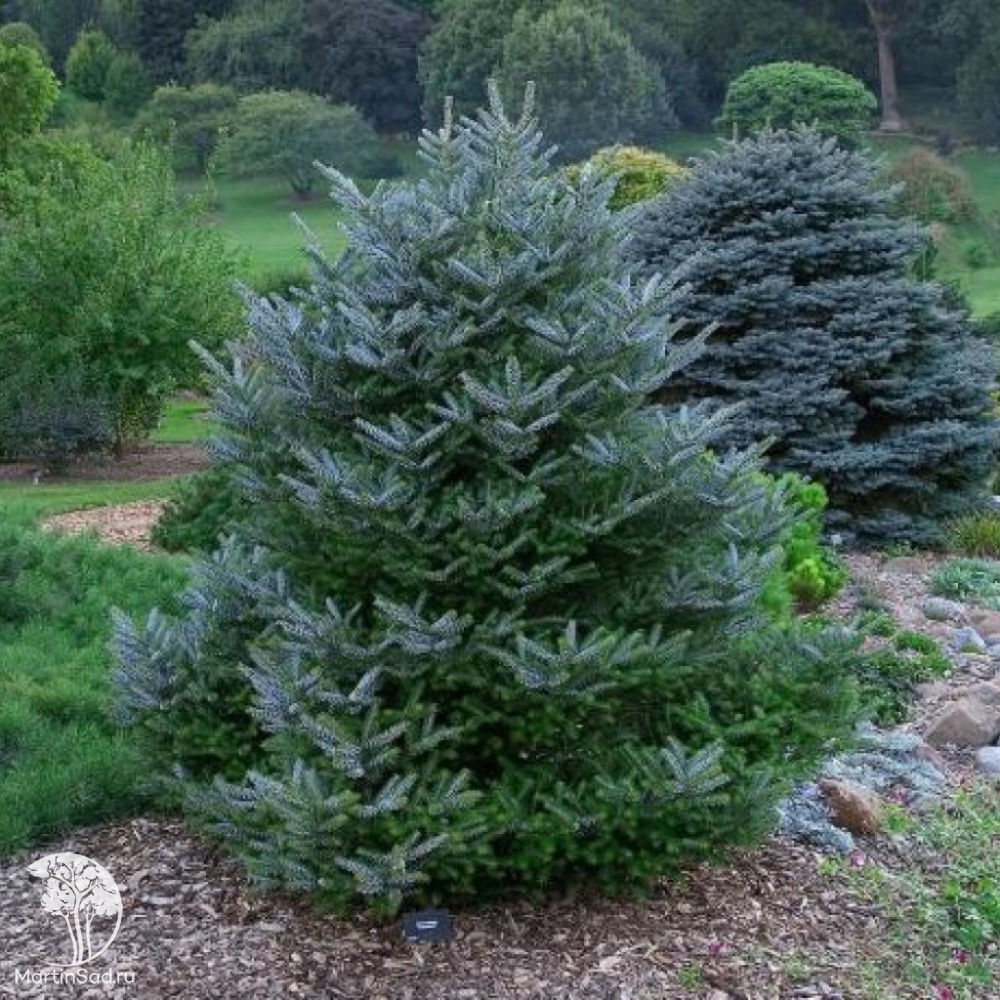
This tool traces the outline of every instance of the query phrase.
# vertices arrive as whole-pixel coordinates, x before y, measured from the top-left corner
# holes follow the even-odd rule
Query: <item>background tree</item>
[[[40,37],[33,27],[28,23],[20,21],[15,21],[0,25],[0,43],[11,45],[26,45],[36,50],[47,66],[51,65],[51,58]]]
[[[305,0],[266,0],[255,3],[244,2],[221,19],[202,18],[186,37],[186,56],[189,76],[194,83],[209,82],[231,86],[242,91],[301,88],[306,84],[302,55],[305,13]]]
[[[0,42],[0,162],[0,166],[7,162],[14,144],[41,128],[52,109],[58,93],[58,86],[54,73],[49,69],[36,49],[30,46]]]
[[[910,221],[891,215],[895,193],[878,180],[879,164],[866,154],[842,150],[810,130],[763,133],[700,160],[666,200],[650,203],[635,250],[650,271],[661,271],[688,285],[676,312],[695,326],[719,323],[704,356],[667,387],[664,401],[744,405],[724,440],[739,447],[771,436],[770,467],[800,473],[825,485],[830,499],[829,525],[866,543],[907,542],[923,546],[940,543],[942,523],[985,502],[997,452],[998,430],[992,399],[997,364],[994,349],[974,333],[967,316],[948,306],[940,286],[912,279],[909,266],[927,239]]]
[[[439,122],[447,98],[452,98],[457,115],[471,113],[486,102],[486,81],[495,74],[502,57],[504,40],[511,27],[515,14],[522,9],[539,14],[544,10],[544,0],[443,0],[435,29],[422,46],[419,71],[424,93],[424,116],[428,122]]]
[[[118,619],[120,707],[147,739],[160,774],[182,765],[186,801],[244,860],[257,883],[314,892],[327,903],[364,903],[392,913],[408,895],[454,902],[554,892],[577,884],[617,891],[648,886],[683,859],[770,830],[780,790],[851,726],[850,645],[833,634],[771,626],[759,603],[790,513],[751,453],[722,459],[706,451],[722,424],[700,412],[671,416],[649,402],[648,391],[688,356],[670,343],[671,286],[632,281],[624,258],[634,219],[606,207],[611,185],[592,176],[574,188],[553,172],[531,118],[509,122],[496,101],[475,125],[425,139],[429,174],[418,183],[382,186],[368,199],[348,180],[331,173],[336,198],[346,208],[350,247],[336,263],[315,252],[315,283],[300,301],[251,300],[249,342],[237,349],[232,370],[215,366],[221,455],[251,507],[231,541],[198,569],[186,600],[193,613],[176,623],[156,614],[144,628]]]
[[[881,114],[880,130],[890,132],[903,131],[905,125],[900,108],[896,62],[895,41],[906,0],[865,0],[875,35],[878,54],[878,72]]]
[[[128,145],[111,161],[91,155],[80,170],[66,171],[56,162],[23,209],[10,211],[0,232],[0,254],[5,262],[0,276],[0,391],[10,420],[31,409],[43,388],[70,371],[79,375],[84,402],[108,413],[113,442],[119,449],[147,434],[155,426],[167,394],[195,372],[195,359],[187,344],[194,336],[215,347],[239,328],[238,303],[230,287],[235,262],[221,235],[201,224],[198,206],[178,200],[170,167],[160,151],[141,145]]]
[[[752,67],[739,76],[729,87],[721,114],[716,123],[722,130],[745,135],[765,128],[786,129],[799,124],[816,127],[823,134],[832,135],[849,144],[856,144],[870,124],[877,108],[877,102],[860,81],[835,68],[799,62],[778,62]]]
[[[137,135],[171,148],[178,172],[202,175],[207,171],[210,159],[216,148],[221,128],[229,121],[237,106],[239,94],[231,88],[208,83],[189,88],[173,85],[157,88],[136,119],[135,130]]]
[[[17,19],[28,22],[38,33],[51,57],[53,64],[58,71],[62,71],[68,52],[81,31],[95,22],[98,16],[101,0],[18,0]]]
[[[233,0],[138,0],[135,22],[137,48],[147,72],[154,83],[185,82],[186,64],[185,41],[187,34],[195,25],[200,14],[214,19],[224,15],[233,7]]]
[[[418,78],[417,56],[419,47],[430,31],[432,22],[428,16],[393,0],[309,0],[304,52],[310,88],[327,96],[333,103],[353,105],[380,131],[418,131],[421,120],[421,94]]]
[[[540,106],[548,124],[546,136],[558,144],[564,161],[585,156],[608,141],[627,144],[656,141],[678,124],[661,78],[653,65],[637,52],[627,36],[615,28],[608,17],[576,3],[561,3],[538,17],[523,9],[515,17],[505,40],[497,75],[510,93],[520,92],[530,80],[537,84]]]
[[[320,177],[314,165],[316,161],[342,166],[362,175],[367,175],[377,155],[376,137],[354,108],[332,105],[322,97],[301,92],[270,91],[241,97],[226,127],[215,154],[214,162],[221,171],[232,176],[277,176],[287,180],[297,197],[307,198],[318,185]]]
[[[117,53],[113,45],[103,32],[92,30],[81,32],[67,55],[65,73],[67,87],[79,96],[87,100],[102,102],[105,97],[108,73]]]
[[[151,95],[151,86],[141,61],[135,52],[122,52],[118,51],[114,56],[109,66],[105,82],[104,94],[107,107],[116,114],[130,119],[145,103]]]

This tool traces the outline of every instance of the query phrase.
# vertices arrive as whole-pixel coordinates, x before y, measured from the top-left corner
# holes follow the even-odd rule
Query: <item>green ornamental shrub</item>
[[[978,212],[968,177],[960,167],[950,163],[932,150],[917,146],[890,163],[885,172],[889,182],[901,185],[897,202],[899,210],[926,223],[960,223],[972,221]]]
[[[716,323],[704,354],[659,393],[664,403],[742,404],[723,437],[725,444],[739,447],[773,438],[768,454],[772,472],[797,472],[824,486],[829,499],[827,527],[863,544],[940,545],[945,523],[985,504],[999,441],[992,394],[998,369],[995,351],[944,288],[912,277],[910,264],[926,243],[921,228],[894,213],[893,194],[878,178],[879,164],[867,154],[846,150],[809,129],[769,132],[723,146],[697,162],[669,196],[646,204],[632,251],[650,273],[671,273],[682,289],[676,315],[697,330]]]
[[[843,632],[773,625],[761,608],[762,590],[782,555],[777,543],[794,519],[771,479],[760,476],[756,449],[719,459],[707,450],[722,425],[700,410],[674,415],[649,402],[649,391],[690,354],[671,345],[672,285],[632,280],[624,257],[631,221],[606,205],[613,185],[592,175],[574,187],[554,168],[530,113],[509,121],[494,91],[490,112],[422,140],[429,171],[422,180],[381,185],[369,198],[334,170],[327,173],[346,216],[349,249],[334,262],[314,248],[314,284],[297,300],[250,299],[248,342],[234,346],[233,366],[213,365],[220,436],[214,451],[236,481],[247,507],[226,544],[196,567],[183,619],[117,620],[119,710],[151,749],[150,769],[174,780],[192,815],[222,838],[260,885],[308,891],[327,904],[363,902],[390,913],[406,898],[457,902],[553,892],[580,884],[616,891],[644,888],[685,859],[751,839],[773,826],[776,798],[852,726],[854,644]]]
[[[197,203],[179,200],[166,154],[150,146],[125,144],[107,161],[88,150],[54,141],[33,143],[24,183],[0,230],[0,378],[0,413],[14,413],[14,430],[0,428],[0,442],[7,433],[18,433],[26,456],[44,457],[30,442],[64,441],[67,418],[60,388],[68,371],[78,374],[77,383],[92,412],[110,419],[112,441],[118,451],[144,438],[155,425],[168,394],[199,369],[188,342],[196,334],[214,349],[240,328],[240,304],[231,287],[236,260],[220,235],[203,225]],[[42,398],[59,404],[47,411],[38,407]],[[52,415],[51,434],[44,428],[45,411]],[[22,434],[26,416],[32,433]]]
[[[849,74],[829,66],[820,66],[805,62],[785,61],[753,66],[731,82],[722,111],[716,122],[717,127],[727,133],[746,136],[765,128],[786,129],[799,125],[813,126],[824,135],[832,135],[849,144],[855,144],[863,131],[869,128],[877,108],[877,100],[861,82]]]
[[[586,162],[602,176],[615,178],[615,190],[609,202],[610,208],[619,209],[642,202],[666,193],[670,187],[686,174],[686,169],[665,155],[638,147],[614,146],[598,150]],[[583,164],[574,164],[567,168],[567,176],[572,181],[578,181]]]

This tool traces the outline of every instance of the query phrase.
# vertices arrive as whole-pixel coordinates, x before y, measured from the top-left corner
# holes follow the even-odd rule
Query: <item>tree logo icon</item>
[[[50,964],[66,967],[84,965],[100,957],[109,947],[119,932],[122,918],[122,899],[115,881],[104,867],[84,856],[69,851],[46,856],[34,862],[27,869],[30,874],[46,881],[41,901],[44,912],[64,918],[71,944],[71,961],[55,961]],[[113,929],[107,932],[113,919]]]

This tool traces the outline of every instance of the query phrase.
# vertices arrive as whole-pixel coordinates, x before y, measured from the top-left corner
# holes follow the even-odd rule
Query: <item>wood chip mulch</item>
[[[880,913],[854,890],[845,875],[831,872],[818,852],[775,838],[754,850],[734,852],[725,864],[692,868],[681,879],[664,883],[650,900],[629,902],[583,897],[544,904],[497,907],[455,913],[455,936],[448,942],[416,945],[404,940],[399,921],[381,926],[361,918],[347,920],[316,914],[301,900],[257,895],[246,887],[240,868],[174,818],[146,817],[73,831],[27,853],[0,862],[0,996],[49,997],[260,1000],[295,996],[358,1000],[846,1000],[871,996],[860,986],[859,967],[884,955],[886,930]],[[104,864],[122,889],[125,914],[120,934],[99,971],[134,972],[135,984],[63,985],[17,981],[17,969],[44,970],[62,937],[61,919],[42,914],[39,883],[27,874],[25,865],[49,852],[73,850]],[[901,625],[934,633],[939,627],[915,616],[931,564],[850,556],[852,584],[835,609],[849,616],[862,596],[875,594],[890,606]],[[63,531],[95,527],[111,542],[145,545],[158,504],[140,504],[51,520]],[[872,862],[882,853],[893,867],[893,843],[862,845]],[[900,991],[897,1000],[917,1000],[918,995]]]
[[[134,503],[103,507],[52,516],[45,519],[43,525],[46,529],[71,534],[94,533],[102,540],[111,544],[127,544],[146,551],[151,548],[149,537],[153,526],[161,515],[165,506],[164,501],[144,501]]]
[[[0,865],[0,888],[6,937],[0,950],[0,996],[57,996],[53,983],[16,982],[16,969],[45,970],[45,959],[64,948],[61,918],[45,918],[39,907],[40,883],[26,873],[26,864],[50,852],[70,849],[107,866],[122,891],[125,914],[121,931],[100,969],[135,973],[135,985],[76,986],[77,996],[261,1000],[291,996],[387,1000],[795,1000],[848,997],[836,984],[850,981],[865,940],[878,931],[878,915],[848,892],[840,877],[820,873],[820,854],[778,839],[754,851],[738,851],[725,866],[695,868],[642,903],[583,898],[545,904],[497,907],[455,914],[455,936],[448,942],[415,945],[404,940],[399,921],[383,925],[316,914],[300,901],[248,893],[237,867],[172,819],[144,818],[76,831]]]

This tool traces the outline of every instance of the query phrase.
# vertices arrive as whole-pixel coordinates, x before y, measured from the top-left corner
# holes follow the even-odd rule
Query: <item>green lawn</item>
[[[109,717],[111,656],[108,644],[112,629],[110,610],[115,606],[142,618],[154,604],[177,611],[176,596],[184,584],[185,560],[104,545],[85,538],[62,538],[39,532],[31,526],[37,512],[27,506],[0,504],[0,641],[0,856],[43,840],[67,828],[130,812],[145,804],[141,791],[142,767],[128,734],[118,729]]]
[[[26,484],[22,482],[0,482],[0,514],[8,514],[14,508],[29,512],[36,518],[54,514],[105,506],[168,498],[173,495],[178,479],[164,479],[143,482],[91,481]]]
[[[207,439],[213,432],[214,426],[210,420],[204,418],[210,405],[206,400],[173,399],[168,403],[163,417],[151,436],[153,442],[161,444],[173,444],[196,443]]]
[[[242,257],[244,275],[250,284],[274,276],[306,271],[306,260],[303,251],[306,239],[293,217],[296,213],[331,255],[339,253],[347,243],[339,227],[341,214],[327,196],[321,194],[311,201],[303,202],[294,198],[286,182],[271,179],[223,180],[214,181],[210,195],[213,208],[212,220]],[[188,183],[182,187],[190,193],[202,193],[205,189],[200,185]]]

